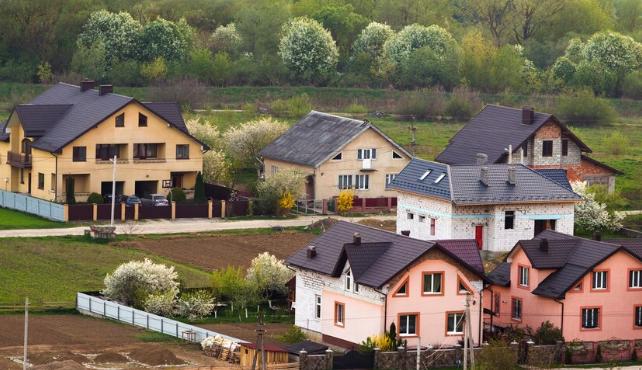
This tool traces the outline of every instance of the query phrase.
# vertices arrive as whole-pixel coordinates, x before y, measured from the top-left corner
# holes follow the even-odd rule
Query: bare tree
[[[513,0],[514,16],[513,29],[515,41],[520,44],[524,43],[533,36],[548,23],[551,17],[564,9],[565,2],[557,0]]]
[[[510,29],[514,7],[514,0],[466,0],[461,2],[457,5],[460,11],[469,17],[475,22],[481,23],[490,33],[494,41],[495,45],[500,46],[504,38],[505,33]]]

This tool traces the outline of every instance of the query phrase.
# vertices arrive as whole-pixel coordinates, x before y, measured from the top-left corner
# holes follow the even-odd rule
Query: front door
[[[483,225],[476,225],[475,228],[475,239],[480,250],[483,248]]]
[[[314,200],[315,198],[315,189],[314,184],[315,176],[313,175],[308,175],[306,178],[306,183],[305,187],[306,193],[306,198],[309,200]]]

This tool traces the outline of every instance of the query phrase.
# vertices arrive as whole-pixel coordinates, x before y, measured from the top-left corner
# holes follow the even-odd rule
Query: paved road
[[[116,224],[116,234],[163,234],[184,233],[207,232],[225,230],[266,228],[277,227],[294,227],[307,226],[328,216],[303,216],[294,219],[274,220],[239,220],[233,221],[218,219],[183,219],[171,221],[167,220],[149,220],[137,223]],[[0,238],[15,237],[36,237],[82,235],[88,229],[87,225],[79,227],[44,229],[0,230]],[[333,216],[333,218],[351,222],[357,222],[365,218],[359,217],[347,217]],[[368,218],[387,220],[395,220],[397,216],[391,215],[385,216],[373,216]]]

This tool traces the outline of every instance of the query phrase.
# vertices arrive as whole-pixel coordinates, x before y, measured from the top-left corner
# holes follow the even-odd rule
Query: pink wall
[[[438,346],[442,344],[453,345],[462,339],[462,335],[446,335],[446,312],[453,311],[464,311],[465,295],[458,294],[458,275],[475,292],[468,278],[460,271],[458,267],[443,259],[427,259],[415,265],[393,286],[388,295],[387,328],[393,320],[399,329],[398,317],[400,313],[419,313],[419,338],[415,336],[406,337],[409,346],[416,346],[420,339],[422,345],[433,345]],[[445,294],[433,296],[422,296],[422,289],[423,271],[443,271],[445,275],[443,285]],[[471,300],[475,302],[471,306],[472,328],[474,342],[478,343],[480,305],[479,294],[475,294]],[[392,295],[408,277],[409,287],[409,295],[405,297],[396,297]]]
[[[383,326],[384,308],[383,304],[377,304],[368,302],[358,298],[326,290],[322,292],[322,316],[321,331],[323,334],[354,343],[359,344],[368,337],[383,333]],[[334,316],[335,302],[343,303],[345,308],[345,322],[344,326],[339,326],[335,324]]]
[[[633,328],[634,305],[642,305],[642,290],[628,290],[628,268],[642,268],[642,262],[625,252],[618,252],[596,267],[595,270],[609,269],[609,289],[605,292],[591,292],[591,272],[581,280],[583,289],[579,292],[567,292],[565,298],[561,300],[564,304],[564,336],[567,341],[575,339],[586,341],[606,340],[612,338],[627,339],[642,338],[642,330]],[[535,295],[530,292],[553,270],[533,270],[524,252],[519,249],[514,252],[511,265],[511,287],[492,286],[493,295],[499,294],[501,298],[500,315],[493,318],[493,323],[502,326],[512,325],[536,328],[547,320],[561,328],[561,304],[552,299]],[[581,307],[601,307],[601,329],[581,330],[580,325]],[[530,267],[530,285],[527,290],[518,286],[518,268],[519,264]],[[511,318],[511,297],[522,298],[522,321],[516,321]],[[485,292],[485,308],[491,308],[491,292]]]

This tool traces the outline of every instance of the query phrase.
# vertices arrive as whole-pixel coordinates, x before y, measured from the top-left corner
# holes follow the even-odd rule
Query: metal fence
[[[203,340],[209,337],[220,335],[226,339],[239,343],[243,343],[247,341],[225,335],[209,330],[153,314],[114,302],[105,300],[101,298],[78,292],[76,299],[76,308],[80,313],[112,319],[125,323],[168,335],[189,341],[199,343]]]
[[[0,190],[0,207],[8,208],[36,215],[45,218],[57,221],[65,221],[64,206],[53,202],[43,200],[23,194],[15,193],[3,190]]]

